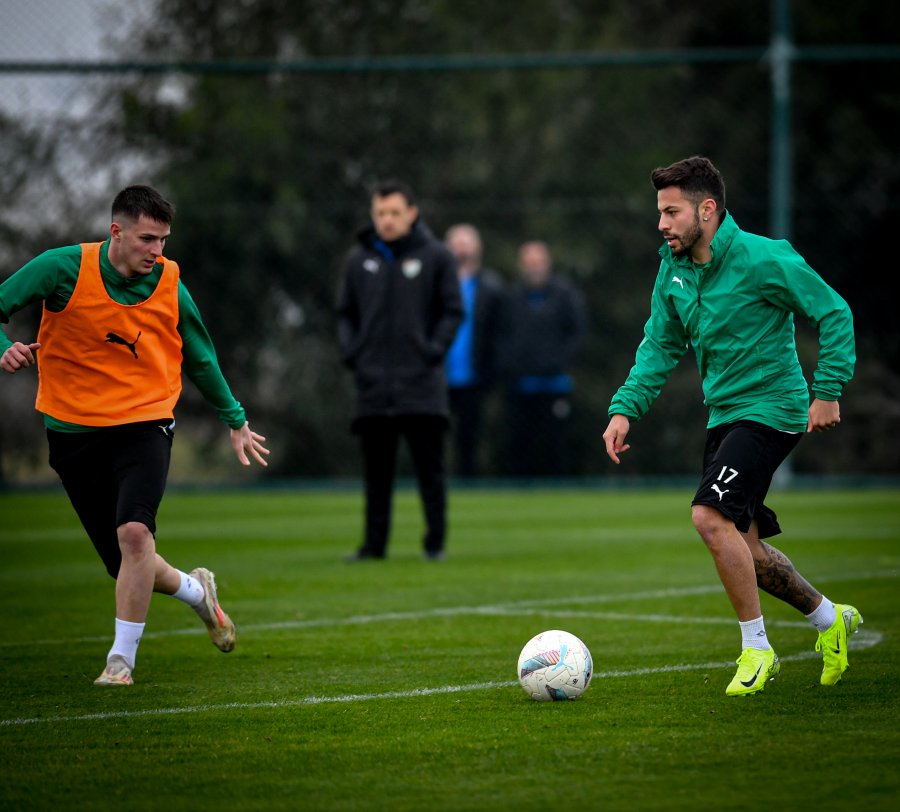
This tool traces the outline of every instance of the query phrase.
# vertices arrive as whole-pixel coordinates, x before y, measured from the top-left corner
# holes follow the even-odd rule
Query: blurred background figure
[[[518,251],[519,280],[506,297],[503,320],[501,362],[507,381],[507,416],[508,438],[505,457],[507,475],[519,477],[542,477],[567,474],[566,430],[572,409],[571,400],[573,381],[569,371],[572,361],[583,344],[587,330],[585,309],[580,293],[569,283],[554,274],[551,254],[546,242],[533,240],[522,243]]]
[[[454,442],[456,474],[466,479],[479,475],[479,453],[484,401],[496,374],[498,341],[504,290],[502,280],[496,272],[482,267],[482,242],[478,230],[470,224],[456,224],[448,230],[445,237],[446,245],[457,260],[457,273],[464,313],[464,317],[445,361]]]
[[[385,559],[391,527],[393,491],[400,437],[405,439],[416,473],[426,526],[423,544],[426,560],[443,559],[446,529],[446,472],[444,460],[444,438],[449,416],[443,362],[462,317],[455,259],[421,220],[410,186],[394,179],[377,183],[370,196],[371,223],[358,235],[358,243],[345,261],[337,322],[340,351],[345,365],[354,372],[356,400],[352,431],[360,437],[365,479],[365,529],[361,547],[344,560]]]

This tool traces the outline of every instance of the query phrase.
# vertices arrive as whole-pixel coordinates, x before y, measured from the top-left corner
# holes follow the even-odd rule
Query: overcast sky
[[[0,59],[96,59],[103,55],[101,40],[105,32],[103,25],[103,11],[111,6],[109,0],[2,0],[2,25],[0,29]]]
[[[137,9],[148,9],[148,0],[128,0],[122,3],[111,0],[0,0],[0,61],[34,60],[43,61],[93,61],[115,57],[106,43],[108,37],[124,26],[125,14]],[[24,116],[56,113],[61,108],[78,104],[78,92],[85,80],[53,74],[0,74],[0,106]]]

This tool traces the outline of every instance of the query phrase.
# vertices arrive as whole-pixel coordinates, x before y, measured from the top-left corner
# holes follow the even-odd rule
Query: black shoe
[[[367,560],[383,560],[386,556],[383,554],[377,554],[364,548],[362,548],[344,557],[345,563],[355,563]]]
[[[445,551],[441,549],[442,550],[426,550],[424,554],[426,561],[441,561],[445,559],[446,555]]]

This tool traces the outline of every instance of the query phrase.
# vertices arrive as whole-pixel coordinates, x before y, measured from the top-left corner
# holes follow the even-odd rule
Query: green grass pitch
[[[688,490],[451,490],[447,561],[423,561],[419,501],[408,489],[397,495],[394,536],[388,561],[347,565],[341,559],[359,543],[362,496],[352,491],[169,491],[159,517],[158,549],[182,570],[204,565],[216,571],[221,601],[238,625],[238,647],[226,656],[214,649],[193,612],[173,599],[155,595],[131,688],[95,688],[113,633],[113,588],[61,492],[0,494],[0,660],[3,678],[0,717],[0,805],[3,809],[240,810],[428,810],[739,810],[743,809],[894,810],[900,796],[900,657],[897,597],[900,586],[900,491],[786,490],[770,497],[786,532],[777,543],[811,581],[833,600],[857,604],[866,621],[851,645],[851,667],[838,687],[821,687],[814,632],[798,613],[766,596],[762,597],[770,638],[783,661],[782,675],[757,696],[733,699],[724,696],[740,646],[739,631],[708,554],[690,526]],[[530,636],[547,628],[565,628],[583,639],[594,654],[595,677],[584,697],[572,703],[538,703],[527,698],[515,680],[516,656]]]

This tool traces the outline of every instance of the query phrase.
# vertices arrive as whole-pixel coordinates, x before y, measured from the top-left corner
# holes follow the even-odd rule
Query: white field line
[[[438,617],[540,615],[550,617],[576,617],[643,622],[676,622],[683,621],[705,625],[725,625],[735,623],[734,617],[721,616],[689,617],[663,614],[633,614],[610,612],[586,612],[559,608],[560,604],[618,603],[641,600],[659,600],[725,592],[719,583],[700,586],[654,590],[620,594],[604,594],[531,599],[492,605],[445,607],[409,612],[388,612],[369,615],[357,615],[340,618],[332,617],[250,624],[238,624],[238,632],[322,628],[425,619]],[[69,645],[110,641],[109,635],[30,641],[0,641],[0,648]],[[814,581],[819,582],[900,578],[900,572],[888,570],[818,577]],[[151,631],[143,633],[142,640],[176,636],[206,635],[206,629],[199,625],[194,625],[188,628]],[[808,627],[806,621],[769,621],[770,627]],[[555,608],[541,609],[542,605]]]
[[[0,720],[0,727],[9,727],[39,724],[110,720],[243,710],[278,709],[316,705],[402,699],[470,692],[478,692],[519,686],[517,681],[493,681],[391,692],[302,697],[294,700],[212,704],[150,709],[134,711],[121,711],[62,716],[38,717],[24,717]],[[711,662],[696,664],[684,664],[619,671],[595,672],[594,679],[626,678],[639,676],[700,670],[714,670],[733,666],[732,662]],[[860,632],[849,642],[849,647],[855,650],[870,648],[880,643],[883,637],[879,632]],[[808,651],[779,658],[784,662],[810,659],[820,656],[814,651]]]

